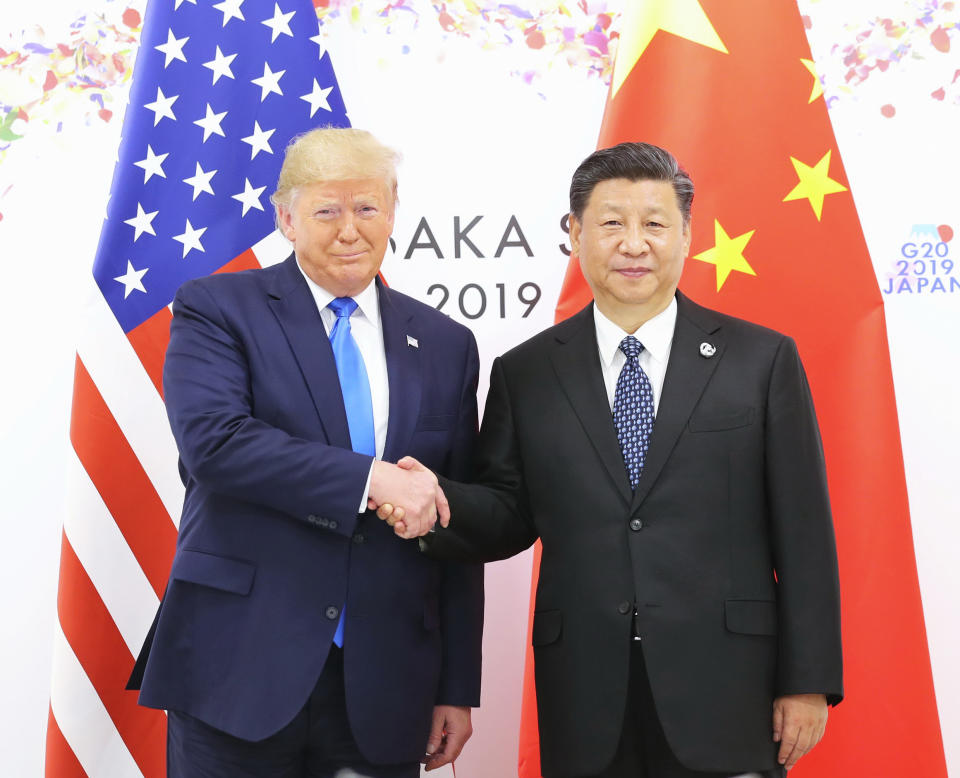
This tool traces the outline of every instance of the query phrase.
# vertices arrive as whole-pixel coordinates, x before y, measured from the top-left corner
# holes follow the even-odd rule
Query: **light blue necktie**
[[[350,317],[358,306],[354,298],[334,298],[328,306],[337,316],[329,337],[335,360],[346,414],[352,449],[359,453],[376,456],[376,441],[370,385],[361,353],[351,333]],[[340,648],[343,644],[345,605],[341,611],[333,642]]]
[[[644,347],[633,335],[624,338],[619,347],[626,357],[626,361],[622,369],[617,383],[613,409],[613,417],[618,439],[632,489],[635,490],[643,469],[654,421],[654,405],[652,388],[648,378],[637,360]]]

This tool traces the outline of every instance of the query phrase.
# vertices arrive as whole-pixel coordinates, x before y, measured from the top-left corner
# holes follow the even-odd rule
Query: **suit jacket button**
[[[364,543],[366,539],[364,534],[359,532],[353,535],[352,539],[354,543],[359,545]]]
[[[632,607],[630,602],[626,601],[622,601],[618,606],[618,612],[623,615],[626,615],[632,612]]]
[[[642,521],[638,518],[634,518],[629,522],[629,526],[632,531],[639,531],[642,529],[643,525]]]
[[[325,616],[330,620],[334,620],[338,619],[340,611],[337,607],[333,606],[328,606],[325,611]]]

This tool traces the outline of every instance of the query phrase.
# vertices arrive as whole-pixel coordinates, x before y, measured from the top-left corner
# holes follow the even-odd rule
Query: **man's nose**
[[[640,226],[628,226],[625,231],[621,243],[620,249],[622,253],[632,256],[640,255],[648,249],[647,238],[645,230]]]
[[[342,242],[353,242],[360,236],[357,229],[355,217],[353,213],[347,213],[341,219],[338,232],[338,239]]]

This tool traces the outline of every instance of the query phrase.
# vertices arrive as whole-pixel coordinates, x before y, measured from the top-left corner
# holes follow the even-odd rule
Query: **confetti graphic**
[[[346,26],[359,33],[378,28],[396,36],[400,53],[409,53],[417,39],[414,31],[427,26],[441,29],[450,40],[467,40],[484,50],[525,49],[524,66],[511,74],[534,88],[550,68],[563,67],[580,70],[609,85],[618,41],[623,3],[617,0],[507,3],[464,0],[431,3],[426,0],[314,0],[322,40]],[[55,134],[74,124],[93,125],[112,121],[125,101],[146,0],[101,0],[95,9],[74,21],[65,35],[53,36],[38,26],[0,38],[0,162],[15,141],[40,127]],[[824,11],[847,13],[843,40],[834,40],[814,54],[828,106],[857,96],[857,87],[893,68],[905,69],[920,61],[943,58],[944,82],[930,85],[929,99],[960,107],[960,68],[948,66],[960,44],[960,4],[942,0],[905,0],[898,16],[862,18],[863,10],[845,7],[837,0],[799,0],[808,31]],[[896,106],[889,104],[877,107],[886,118],[896,116]]]

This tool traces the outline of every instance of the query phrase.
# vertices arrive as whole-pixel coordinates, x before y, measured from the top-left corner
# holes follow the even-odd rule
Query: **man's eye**
[[[618,220],[615,220],[611,219],[611,220],[604,221],[603,226],[618,226],[622,223]]]

